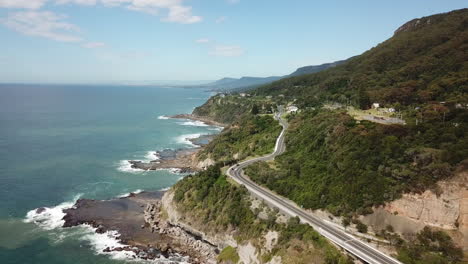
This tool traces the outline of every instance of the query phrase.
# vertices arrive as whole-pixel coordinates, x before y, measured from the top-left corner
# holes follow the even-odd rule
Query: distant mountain
[[[341,64],[347,60],[342,60],[335,62],[309,66],[301,67],[291,74],[284,76],[257,77],[252,77],[232,78],[226,77],[214,82],[203,85],[209,88],[218,91],[232,91],[245,90],[255,88],[262,85],[268,84],[273,82],[284,78],[289,77],[297,76],[307,74],[316,73]]]
[[[307,66],[299,68],[294,72],[287,77],[290,77],[302,75],[316,73],[327,69],[333,67],[337,66],[347,61],[348,60],[341,60],[336,62],[321,64],[322,65],[311,66]]]
[[[214,82],[206,85],[207,86],[214,90],[227,91],[235,90],[245,88],[253,88],[264,84],[268,84],[277,80],[284,78],[279,76],[272,76],[268,77],[243,77],[238,79],[234,78],[224,78]]]
[[[238,79],[226,77],[224,78],[223,78],[212,83],[208,84],[209,85],[221,85],[230,83],[240,80]]]

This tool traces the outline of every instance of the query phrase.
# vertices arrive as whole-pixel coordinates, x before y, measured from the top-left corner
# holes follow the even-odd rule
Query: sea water
[[[0,264],[13,263],[126,263],[129,256],[116,254],[107,256],[101,252],[104,247],[120,245],[111,231],[97,236],[89,226],[62,229],[63,209],[72,207],[78,198],[107,199],[145,190],[165,190],[184,176],[172,171],[143,171],[131,169],[128,159],[147,161],[157,159],[156,151],[168,148],[176,149],[195,147],[188,139],[201,135],[217,133],[220,129],[196,121],[169,119],[171,115],[191,112],[193,108],[204,103],[211,94],[201,89],[124,86],[10,85],[0,85]],[[42,207],[44,211],[38,215],[34,209]]]

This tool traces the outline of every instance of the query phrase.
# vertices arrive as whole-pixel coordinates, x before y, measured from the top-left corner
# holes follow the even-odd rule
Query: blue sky
[[[384,1],[358,0],[354,1],[272,0],[0,0],[0,82],[79,83],[95,83],[164,80],[213,80],[225,77],[285,75],[302,66],[319,64],[347,58],[361,53],[389,38],[400,25],[414,18],[467,7],[467,0],[400,0]]]

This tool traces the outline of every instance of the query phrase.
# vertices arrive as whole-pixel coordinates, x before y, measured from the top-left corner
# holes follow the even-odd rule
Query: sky
[[[226,77],[257,76],[261,77],[287,75],[299,67],[336,61],[360,54],[391,37],[397,28],[411,19],[468,7],[467,0],[398,0],[386,1],[364,0],[331,0],[327,1],[305,0],[280,1],[276,0],[0,0],[0,83],[115,83],[178,80],[183,81],[214,80]]]

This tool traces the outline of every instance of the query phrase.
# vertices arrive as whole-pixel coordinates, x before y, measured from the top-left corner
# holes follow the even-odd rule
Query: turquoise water
[[[138,190],[159,190],[173,185],[182,176],[168,171],[141,172],[129,170],[127,160],[146,160],[151,158],[151,151],[193,147],[185,138],[191,135],[217,133],[217,128],[181,120],[165,119],[160,116],[191,112],[193,108],[204,103],[210,94],[198,89],[114,86],[60,86],[28,85],[0,85],[0,263],[121,263],[105,255],[97,255],[95,251],[105,239],[93,236],[89,229],[83,228],[62,229],[56,227],[58,214],[61,207],[69,206],[79,197],[97,199],[107,199]],[[50,215],[38,223],[31,223],[31,210],[39,207],[48,207]],[[29,218],[25,217],[30,212]]]

